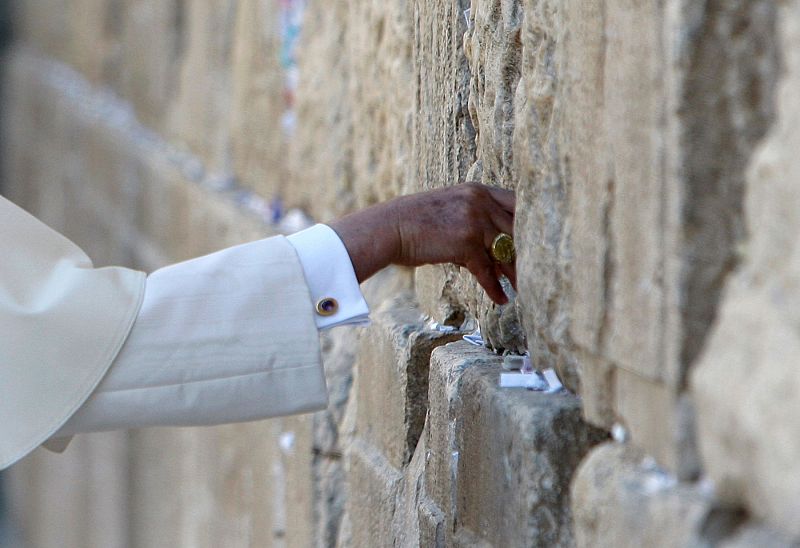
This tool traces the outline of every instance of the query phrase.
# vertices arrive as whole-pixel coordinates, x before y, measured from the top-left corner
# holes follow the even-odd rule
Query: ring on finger
[[[498,263],[509,264],[513,262],[515,258],[515,248],[513,239],[508,233],[501,232],[493,239],[490,249],[491,255]]]

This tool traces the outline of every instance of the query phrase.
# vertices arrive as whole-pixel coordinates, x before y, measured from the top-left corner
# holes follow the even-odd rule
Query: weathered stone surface
[[[572,537],[568,492],[573,471],[590,447],[605,438],[605,433],[582,422],[578,400],[573,396],[536,393],[520,389],[501,389],[497,387],[501,359],[464,342],[458,342],[436,349],[433,354],[430,395],[432,404],[427,423],[427,445],[429,454],[426,475],[426,491],[434,503],[446,513],[446,540],[469,534],[493,546],[543,546],[570,545]],[[497,450],[504,447],[504,458],[497,458]]]
[[[348,463],[347,467],[349,491],[350,495],[347,500],[348,511],[352,525],[352,546],[391,546],[391,539],[395,532],[391,524],[395,516],[403,477],[401,472],[396,468],[375,447],[356,440],[348,449]]]
[[[782,534],[773,530],[759,526],[750,525],[743,527],[731,537],[725,539],[719,544],[720,548],[748,548],[752,547],[765,548],[796,548],[800,543],[794,541]]]
[[[466,15],[471,3],[466,0],[459,0],[442,4],[420,1],[415,2],[413,58],[414,62],[415,100],[413,113],[414,139],[413,157],[415,168],[413,189],[419,190],[452,185],[469,179],[469,170],[476,158],[476,130],[469,110],[470,84],[471,75],[469,63],[464,53],[464,35],[473,20]],[[465,270],[452,266],[439,265],[417,269],[415,287],[422,310],[438,321],[459,326],[468,312],[477,317],[480,313],[479,304],[484,298],[481,291]]]
[[[421,434],[428,407],[428,380],[430,355],[434,348],[460,337],[458,333],[444,333],[430,329],[414,304],[410,294],[405,294],[383,303],[383,309],[372,312],[372,324],[361,338],[355,394],[358,401],[357,436],[378,447],[393,468],[399,469],[408,464]]]
[[[243,184],[269,200],[281,194],[287,207],[304,206],[321,220],[393,195],[476,179],[518,190],[516,230],[521,315],[533,363],[554,368],[581,399],[502,391],[495,386],[496,358],[462,343],[438,349],[430,372],[427,353],[444,339],[425,335],[425,320],[400,299],[382,308],[389,295],[409,292],[409,274],[382,279],[375,293],[376,325],[359,340],[356,330],[328,333],[324,342],[332,408],[314,417],[203,431],[159,431],[133,434],[129,459],[120,462],[121,449],[78,443],[62,460],[36,457],[14,474],[31,480],[25,524],[34,542],[69,545],[364,545],[481,546],[571,542],[569,498],[563,488],[582,452],[603,434],[579,422],[578,400],[588,421],[607,429],[619,422],[630,434],[631,449],[600,449],[586,461],[572,504],[582,544],[787,544],[798,535],[796,414],[796,326],[797,147],[798,1],[574,0],[308,1],[299,45],[300,81],[294,100],[285,94],[288,74],[279,65],[281,16],[288,3],[267,0],[208,3],[184,0],[53,0],[17,4],[17,37],[5,70],[0,145],[7,194],[86,247],[98,264],[119,263],[148,269],[271,233],[262,218],[237,207]],[[468,272],[454,267],[434,266],[415,273],[416,307],[440,322],[455,326],[492,308]],[[632,447],[640,447],[678,479],[712,478],[718,500],[693,484],[675,484]],[[130,498],[103,497],[96,487],[107,480]],[[87,523],[87,510],[131,537]],[[781,53],[784,58],[779,110],[773,97]],[[297,118],[293,133],[281,125],[288,108]],[[52,500],[79,502],[57,516]],[[774,122],[747,178],[754,149]],[[721,511],[720,503],[743,508],[742,513]]]
[[[233,171],[243,184],[267,197],[285,194],[288,183],[287,144],[287,131],[282,121],[285,112],[293,106],[287,96],[287,92],[281,93],[288,77],[285,70],[281,65],[282,46],[280,38],[280,3],[273,0],[244,0],[237,3],[232,50],[231,140]]]
[[[127,435],[123,433],[107,433],[85,436],[75,440],[65,455],[57,456],[41,449],[11,469],[10,493],[16,503],[12,508],[12,517],[25,534],[25,546],[63,546],[67,548],[99,548],[103,547],[122,548],[127,545],[127,519],[129,490],[127,460]]]
[[[800,144],[799,115],[795,99],[800,88],[800,58],[796,52],[800,39],[800,4],[793,2],[780,8],[778,41],[781,46],[784,69],[779,89],[777,122],[762,145],[748,173],[745,208],[749,238],[741,250],[740,266],[727,284],[717,321],[692,378],[693,397],[697,408],[699,439],[704,466],[723,500],[744,506],[758,518],[796,537],[800,536],[799,507],[796,495],[800,479],[796,457],[800,432],[796,418],[800,408],[800,385],[795,364],[800,348],[797,329],[798,292],[797,244],[792,236],[800,229],[797,150]]]
[[[229,122],[231,114],[232,82],[232,49],[236,17],[236,1],[226,0],[211,3],[196,1],[186,2],[184,19],[181,24],[185,26],[183,41],[185,52],[182,56],[174,101],[168,115],[168,135],[183,144],[202,159],[206,169],[212,173],[228,175],[232,169],[230,150],[231,135]]]
[[[328,2],[324,0],[309,0],[303,25],[303,46],[298,52],[299,83],[296,95],[297,128],[288,148],[291,184],[284,190],[287,202],[304,207],[317,218],[324,221],[354,209],[356,201],[352,188],[353,169],[352,116],[353,105],[349,95],[351,76],[348,38],[352,21],[348,16],[351,2]]]
[[[116,86],[121,96],[131,103],[140,121],[148,127],[163,132],[167,129],[170,107],[178,92],[181,62],[186,53],[188,34],[187,12],[189,4],[181,0],[137,0],[124,3],[126,12],[122,18],[122,37],[120,47],[120,81]]]
[[[578,469],[572,487],[572,508],[574,516],[576,545],[580,547],[611,546],[618,547],[680,547],[706,545],[702,536],[704,527],[712,510],[712,497],[697,486],[680,484],[640,450],[626,444],[604,444],[593,450]],[[726,521],[728,531],[738,524],[734,518]]]

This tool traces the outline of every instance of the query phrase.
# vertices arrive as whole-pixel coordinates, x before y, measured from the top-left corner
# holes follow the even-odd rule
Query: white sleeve
[[[242,245],[155,271],[148,277],[142,307],[125,344],[96,390],[51,440],[67,437],[78,433],[163,425],[178,426],[207,425],[244,421],[321,409],[327,404],[327,392],[319,352],[319,339],[309,294],[295,250],[283,236]]]
[[[147,280],[143,305],[126,343],[104,379],[90,398],[51,439],[65,438],[77,433],[158,425],[216,424],[248,420],[271,415],[265,402],[286,396],[276,393],[281,383],[258,356],[265,342],[259,339],[259,325],[263,325],[269,306],[281,306],[270,299],[261,300],[264,270],[269,268],[267,252],[261,240],[155,271]],[[346,248],[333,230],[320,223],[286,238],[297,255],[310,293],[314,319],[317,329],[368,323],[369,310],[361,292]],[[284,371],[279,376],[294,379],[301,395],[289,412],[313,411],[323,401],[317,376],[301,369],[294,373]],[[337,305],[319,309],[332,301]],[[293,348],[288,340],[285,348]]]
[[[316,312],[315,318],[318,329],[324,329],[341,325],[365,325],[369,323],[369,309],[361,291],[348,253],[342,241],[333,229],[323,224],[318,224],[286,237],[294,247],[302,265]],[[330,308],[324,316],[326,303]]]

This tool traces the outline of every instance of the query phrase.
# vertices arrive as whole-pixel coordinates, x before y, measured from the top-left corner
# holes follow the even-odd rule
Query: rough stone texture
[[[308,1],[297,51],[299,82],[294,96],[288,92],[282,17],[291,0],[50,0],[14,3],[15,44],[4,61],[0,160],[5,193],[84,246],[99,264],[117,263],[149,269],[272,233],[267,204],[281,197],[286,207],[303,207],[320,221],[397,194],[477,180],[517,190],[518,324],[497,313],[468,273],[450,265],[387,273],[365,288],[376,321],[368,331],[336,330],[322,339],[332,406],[319,415],[207,430],[164,430],[79,440],[64,457],[37,455],[13,470],[15,504],[33,546],[389,545],[436,546],[653,544],[788,545],[800,537],[797,521],[797,376],[790,365],[797,354],[794,243],[799,229],[796,185],[798,0],[605,0]],[[458,327],[480,317],[491,346],[508,348],[501,327],[522,328],[535,367],[554,367],[578,398],[497,389],[498,358],[461,343],[431,350],[459,335],[432,331],[427,318]],[[598,449],[584,464],[571,501],[565,487],[584,451],[604,434],[579,421],[580,412],[593,424],[628,435],[630,445]]]
[[[299,52],[300,84],[297,94],[297,130],[289,144],[291,167],[291,184],[286,193],[288,200],[305,207],[322,220],[420,187],[413,177],[412,136],[414,85],[412,57],[414,33],[412,25],[412,2],[382,2],[378,0],[362,0],[334,3],[312,0],[307,7],[302,46]]]
[[[677,423],[686,374],[713,319],[722,281],[734,260],[741,231],[742,169],[772,116],[770,89],[777,69],[775,49],[769,42],[775,11],[769,2],[685,4],[677,2],[526,3],[523,26],[521,74],[516,101],[515,165],[519,178],[518,195],[526,207],[518,209],[519,286],[528,345],[536,364],[557,367],[565,383],[583,394],[588,419],[607,427],[617,420],[629,427],[634,441],[654,454],[663,465],[691,476],[698,474],[683,459],[694,460]]]
[[[372,312],[373,325],[363,334],[357,365],[357,376],[354,394],[359,403],[355,426],[358,438],[374,446],[392,468],[400,470],[410,461],[422,431],[428,406],[428,372],[431,352],[438,346],[461,337],[462,333],[444,333],[430,329],[414,304],[410,294],[401,294],[382,304],[382,309]]]
[[[716,484],[721,497],[730,503],[741,504],[761,519],[795,536],[800,538],[800,525],[796,519],[800,508],[795,494],[798,488],[797,449],[798,425],[796,419],[800,395],[795,363],[800,348],[797,333],[797,269],[795,235],[799,225],[797,181],[798,113],[795,97],[800,89],[800,57],[796,54],[800,38],[800,4],[790,1],[780,8],[776,40],[782,52],[783,70],[777,97],[777,120],[748,171],[745,204],[748,239],[742,249],[738,268],[727,284],[717,322],[692,378],[692,387],[698,415],[699,438],[705,469]]]
[[[593,449],[577,470],[572,486],[572,498],[576,543],[580,547],[608,546],[621,547],[717,547],[759,546],[772,547],[797,546],[788,537],[759,523],[748,521],[747,514],[738,508],[720,506],[709,483],[680,483],[675,477],[659,467],[653,459],[629,444],[607,443]]]
[[[397,508],[404,489],[404,469],[414,470],[417,466],[409,464],[418,451],[428,408],[428,369],[432,350],[462,335],[448,334],[429,329],[419,311],[413,305],[410,293],[386,301],[381,310],[373,311],[373,324],[361,336],[361,347],[356,366],[353,394],[348,407],[345,430],[348,438],[345,451],[345,465],[347,472],[347,495],[346,510],[351,531],[345,546],[371,546],[385,544],[388,534],[395,538],[404,527],[394,525],[403,515]]]
[[[656,463],[633,446],[621,444],[604,444],[591,452],[578,469],[572,488],[572,502],[575,519],[576,544],[580,547],[608,546],[623,547],[676,547],[714,545],[704,534],[712,534],[711,529],[733,530],[741,519],[735,515],[720,517],[712,524],[713,498],[696,486],[677,483],[674,477],[657,467]]]
[[[371,435],[356,426],[348,454],[349,479],[348,518],[353,530],[353,546],[449,546],[453,545],[530,546],[571,546],[571,518],[568,495],[571,476],[579,461],[592,445],[605,438],[605,433],[583,423],[575,396],[538,394],[524,390],[498,389],[497,384],[501,358],[462,341],[437,348],[433,353],[428,400],[430,404],[421,436],[408,466],[401,470],[386,457],[392,455],[361,438]],[[361,407],[363,399],[357,397],[350,404],[355,415],[370,412]],[[504,447],[504,458],[498,458],[494,449]],[[363,364],[358,369],[357,385],[362,382]]]
[[[231,119],[230,123],[232,166],[233,173],[243,184],[265,196],[283,195],[287,193],[288,179],[288,164],[286,160],[288,145],[286,131],[281,121],[285,112],[290,106],[284,94],[273,93],[284,86],[286,74],[280,63],[281,47],[279,29],[273,14],[280,9],[280,3],[273,0],[246,0],[238,3],[231,56],[232,76]]]

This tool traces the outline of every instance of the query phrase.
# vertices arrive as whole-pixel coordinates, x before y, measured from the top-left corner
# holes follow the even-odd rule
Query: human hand
[[[465,267],[474,275],[493,301],[503,305],[508,300],[497,278],[503,273],[516,286],[515,265],[495,262],[489,251],[494,239],[501,231],[513,236],[515,196],[512,191],[469,183],[401,197],[367,208],[329,223],[342,240],[349,253],[359,282],[363,281],[379,270],[390,264],[417,266],[426,264],[451,263]]]

